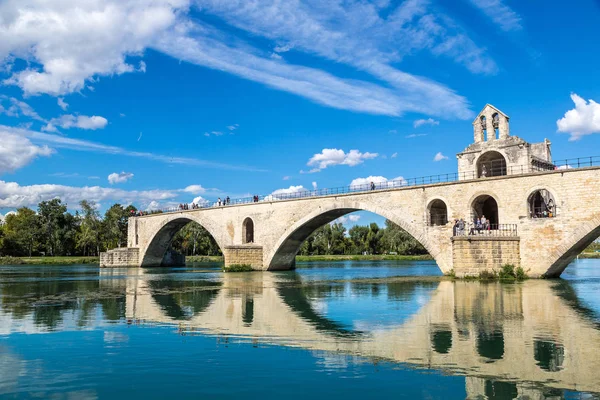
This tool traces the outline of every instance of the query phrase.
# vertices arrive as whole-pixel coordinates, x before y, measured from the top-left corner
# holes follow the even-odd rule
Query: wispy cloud
[[[0,139],[12,135],[17,137],[26,138],[29,142],[40,143],[46,145],[42,149],[50,149],[48,146],[55,148],[64,148],[72,150],[108,154],[121,155],[130,157],[143,158],[170,164],[178,164],[201,167],[258,172],[265,172],[266,170],[248,166],[227,164],[193,158],[170,156],[146,152],[131,151],[120,147],[107,145],[95,142],[71,138],[64,136],[11,127],[0,125]]]
[[[133,178],[134,174],[133,173],[122,171],[124,172],[118,173],[112,173],[107,177],[108,181],[111,185],[119,183],[123,183]]]
[[[423,133],[419,134],[410,134],[405,136],[405,138],[411,139],[409,138],[415,138],[420,137],[427,136],[427,134]]]
[[[429,119],[419,119],[415,121],[414,121],[413,125],[415,129],[416,128],[426,125],[435,126],[439,125],[439,121],[435,120],[431,118],[427,118]]]
[[[517,31],[522,29],[522,19],[519,14],[514,11],[501,0],[469,0],[471,4],[472,4],[483,12],[486,16],[490,18],[497,27],[504,31]]]

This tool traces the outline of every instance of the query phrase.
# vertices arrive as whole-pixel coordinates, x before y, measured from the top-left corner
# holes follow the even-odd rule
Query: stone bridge
[[[483,269],[496,269],[507,263],[521,266],[533,277],[556,277],[586,247],[600,235],[600,167],[557,170],[520,175],[492,177],[437,184],[395,188],[337,195],[271,201],[173,212],[129,218],[128,248],[103,254],[102,266],[138,266],[145,267],[177,264],[177,260],[170,259],[167,251],[176,232],[189,222],[196,222],[208,230],[223,251],[226,265],[249,264],[260,270],[282,270],[294,268],[296,255],[302,243],[315,229],[346,214],[362,210],[380,215],[399,225],[421,243],[435,260],[443,273],[453,270],[459,276],[476,275]],[[498,237],[491,231],[473,235],[454,236],[452,220],[463,218],[468,221],[483,211],[497,223],[515,225],[516,231],[508,236]],[[530,207],[531,196],[543,189],[552,195],[555,205],[552,217],[538,218],[533,216]],[[444,220],[441,224],[433,218],[441,204]]]
[[[600,157],[583,159],[588,167],[583,167],[579,159],[572,165],[568,162],[560,166],[551,161],[550,141],[531,144],[516,136],[510,136],[509,117],[488,103],[473,123],[474,142],[458,155],[458,174],[451,174],[455,181],[435,184],[410,185],[406,182],[393,182],[393,187],[334,195],[312,196],[286,200],[268,196],[259,202],[196,209],[130,218],[128,229],[128,247],[101,254],[100,266],[154,266],[183,264],[184,258],[167,251],[176,232],[189,222],[198,222],[213,236],[223,252],[226,265],[247,264],[258,270],[281,270],[294,268],[296,255],[302,243],[315,229],[346,214],[361,210],[375,213],[397,224],[421,243],[435,260],[443,273],[453,272],[458,276],[475,276],[483,271],[497,270],[506,264],[520,266],[532,277],[557,277],[574,258],[600,235]],[[489,223],[489,229],[457,232],[451,220],[462,219],[469,222],[484,216]]]
[[[600,360],[592,349],[600,348],[600,326],[584,316],[590,312],[577,299],[568,283],[531,280],[519,285],[455,281],[401,281],[376,285],[384,296],[423,290],[428,301],[410,317],[393,325],[369,327],[365,322],[358,328],[338,322],[319,307],[320,297],[327,298],[327,290],[341,290],[339,286],[312,286],[303,285],[299,276],[260,273],[238,274],[225,274],[222,281],[214,282],[211,291],[201,287],[187,297],[181,294],[165,295],[165,288],[172,288],[168,282],[159,284],[152,274],[140,269],[138,275],[127,271],[126,316],[131,322],[174,324],[182,335],[215,335],[227,343],[237,340],[304,348],[325,359],[349,355],[362,357],[375,362],[382,360],[407,364],[416,368],[441,370],[445,373],[465,375],[468,398],[478,398],[486,392],[486,386],[502,381],[520,394],[509,398],[547,398],[541,395],[549,389],[565,389],[600,393],[600,382],[597,378]],[[370,283],[348,281],[338,283],[346,293],[369,290]],[[108,277],[114,270],[105,270],[100,273]],[[103,284],[110,285],[112,281],[106,278]]]

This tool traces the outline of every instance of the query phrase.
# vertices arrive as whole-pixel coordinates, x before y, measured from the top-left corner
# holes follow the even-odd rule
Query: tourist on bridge
[[[222,202],[220,197],[219,196],[217,203],[220,208]]]
[[[370,183],[370,190],[375,190],[375,184],[372,180]]]
[[[226,204],[229,205],[230,203],[230,198],[231,197],[227,196],[225,202],[226,200]]]
[[[487,175],[487,170],[485,165],[482,165],[481,177],[486,177]]]

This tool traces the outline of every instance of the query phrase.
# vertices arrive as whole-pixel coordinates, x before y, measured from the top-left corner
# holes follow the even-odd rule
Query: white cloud
[[[54,151],[46,145],[40,146],[34,144],[27,138],[16,133],[3,131],[0,125],[0,175],[8,172],[12,172],[27,165],[39,156],[50,156]]]
[[[392,154],[390,158],[396,158],[398,154],[397,152],[396,152]]]
[[[178,59],[229,73],[307,98],[320,104],[346,110],[396,116],[406,112],[419,112],[432,115],[468,118],[472,116],[467,100],[444,85],[426,78],[406,73],[391,66],[399,63],[407,55],[426,50],[436,57],[446,57],[476,73],[495,73],[497,67],[484,48],[478,47],[452,19],[424,0],[408,0],[380,15],[380,5],[363,2],[265,2],[197,0],[192,3],[203,12],[218,18],[233,27],[278,44],[274,49],[276,53],[291,49],[342,63],[364,72],[386,84],[340,78],[318,69],[289,64],[243,42],[242,38],[233,36],[236,29],[219,30],[189,13],[191,0],[112,0],[81,2],[74,0],[43,2],[36,0],[5,0],[0,6],[2,41],[0,45],[0,60],[23,58],[25,67],[14,69],[4,83],[19,86],[28,95],[45,93],[57,96],[86,89],[92,90],[98,77],[146,71],[145,61],[137,60],[147,48],[155,49]]]
[[[45,133],[19,128],[0,125],[0,143],[2,142],[2,138],[11,134],[23,137],[33,142],[51,146],[55,148],[65,148],[78,151],[101,153],[148,159],[169,164],[176,164],[232,170],[238,170],[260,172],[264,172],[265,170],[249,166],[225,164],[200,159],[181,157],[174,157],[152,153],[132,151],[115,146],[106,145],[99,143],[85,140],[75,139],[64,136]]]
[[[413,138],[427,136],[427,134],[410,134],[406,136],[404,137],[406,138]]]
[[[352,181],[349,185],[351,189],[356,190],[369,190],[370,188],[371,182],[375,184],[377,189],[387,188],[398,187],[406,185],[406,180],[401,176],[394,178],[390,180],[382,176],[370,176],[365,178],[357,178]]]
[[[438,152],[434,157],[433,161],[438,162],[443,160],[447,160],[448,158],[448,157],[444,155],[440,152]]]
[[[413,125],[415,129],[421,126],[426,125],[434,126],[439,125],[439,121],[435,120],[431,118],[427,118],[429,119],[419,119],[413,122],[415,123]]]
[[[36,111],[28,104],[13,97],[9,97],[4,95],[0,95],[0,102],[5,101],[9,103],[8,107],[0,107],[0,112],[12,117],[28,117],[40,121],[46,121],[41,117],[40,117]]]
[[[65,129],[76,128],[87,130],[92,130],[103,129],[108,124],[108,120],[105,118],[100,116],[70,115],[63,115],[60,117],[51,119],[46,126],[42,128],[43,131],[56,132],[58,127]]]
[[[141,55],[146,47],[155,39],[156,35],[173,25],[179,13],[185,11],[189,5],[189,0],[157,0],[140,2],[136,0],[79,1],[75,0],[53,1],[23,0],[4,0],[0,5],[2,41],[0,45],[0,61],[10,56],[27,60],[29,65],[20,70],[15,70],[5,83],[19,86],[26,94],[32,95],[44,93],[56,96],[82,90],[93,77],[116,75],[144,69],[142,64],[139,69],[127,62],[127,57]]]
[[[502,0],[470,0],[471,3],[478,8],[496,24],[502,31],[516,31],[522,29],[521,18],[518,13],[517,13],[505,4],[504,4]]]
[[[571,98],[575,104],[575,108],[570,110],[565,113],[564,117],[557,121],[558,132],[569,133],[571,141],[578,140],[583,136],[595,133],[600,133],[600,104],[590,99],[588,102],[576,94],[571,94]]]
[[[62,97],[60,97],[57,99],[57,103],[60,108],[64,111],[67,111],[69,105],[64,100]]]
[[[195,204],[203,206],[208,205],[209,201],[200,196],[196,196],[192,201],[193,204]]]
[[[161,209],[161,207],[160,203],[154,200],[147,205],[146,210],[147,211],[153,211]]]
[[[201,186],[196,184],[197,185],[190,185],[183,189],[184,192],[190,193],[194,195],[197,195],[202,194],[206,192],[206,189]]]
[[[22,186],[15,182],[10,182],[0,181],[0,208],[16,208],[26,206],[35,207],[39,202],[55,198],[59,198],[64,202],[70,205],[74,206],[82,200],[92,200],[96,202],[100,202],[108,200],[117,201],[123,204],[135,203],[144,206],[149,204],[153,201],[160,201],[173,199],[178,195],[177,191],[167,190],[128,191],[119,189],[94,186],[77,187],[51,184],[45,184]]]
[[[290,176],[284,176],[282,179],[285,181],[289,180],[290,178]]]
[[[284,199],[304,195],[308,195],[309,190],[305,188],[301,185],[297,186],[291,186],[288,188],[278,189],[274,191],[269,195],[264,197],[264,201],[271,201]]]
[[[356,221],[360,220],[361,216],[360,215],[352,214],[348,216],[349,221],[354,222],[358,222]]]
[[[317,190],[317,182],[314,182],[313,180],[312,184],[313,190]]]
[[[133,178],[134,174],[133,173],[125,172],[124,171],[120,173],[111,173],[108,177],[108,181],[110,184],[123,183]]]
[[[239,128],[239,124],[235,124],[227,126],[227,129],[231,131],[237,130]]]
[[[347,153],[340,149],[323,149],[321,153],[316,154],[311,157],[306,166],[315,167],[308,172],[317,172],[331,166],[340,165],[356,166],[364,162],[364,160],[371,159],[378,157],[378,153],[371,153],[367,152],[363,153],[357,150],[351,150]]]

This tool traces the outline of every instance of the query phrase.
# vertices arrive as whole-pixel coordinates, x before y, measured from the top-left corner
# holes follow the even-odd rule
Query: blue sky
[[[471,120],[487,102],[495,105],[511,117],[511,133],[531,142],[552,140],[554,160],[599,154],[600,128],[600,46],[597,39],[600,2],[593,0],[542,3],[504,0],[307,1],[115,0],[43,2],[35,0],[4,0],[0,6],[0,213],[58,196],[74,208],[81,198],[98,201],[102,210],[114,202],[131,203],[143,209],[227,196],[267,195],[279,189],[296,190],[344,186],[361,177],[408,178],[456,171],[455,154],[473,142]]]

